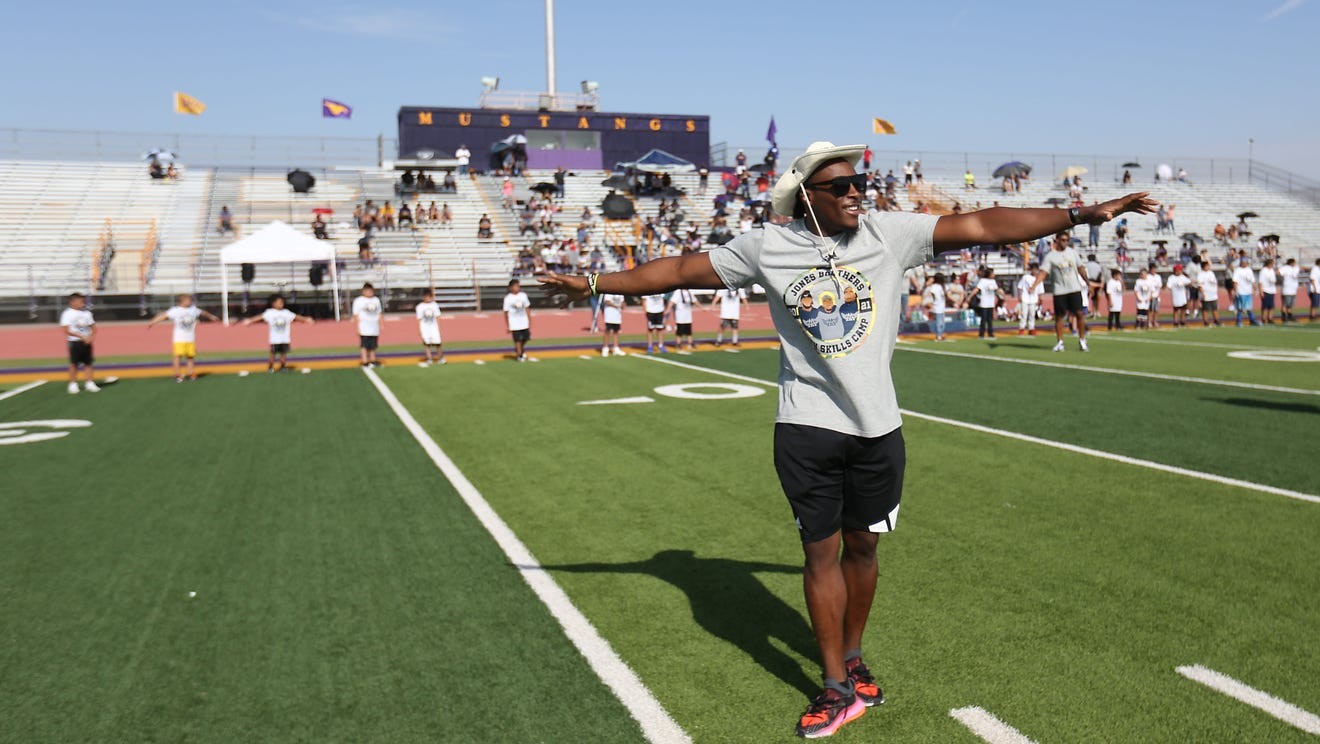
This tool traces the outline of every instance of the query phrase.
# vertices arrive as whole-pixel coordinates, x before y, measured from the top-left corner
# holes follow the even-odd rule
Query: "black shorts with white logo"
[[[378,348],[378,336],[360,335],[360,346],[363,350],[374,351]]]
[[[1079,314],[1083,312],[1082,296],[1082,292],[1075,292],[1064,294],[1054,294],[1054,311],[1056,315],[1067,313]]]
[[[692,336],[692,323],[678,323],[676,326],[676,335],[681,336]]]
[[[896,526],[905,466],[905,448],[901,428],[879,437],[868,438],[805,425],[777,423],[775,428],[774,455],[776,469],[798,525],[802,542],[809,543],[828,538],[842,529],[880,533],[892,531]]]
[[[654,313],[646,312],[648,330],[654,330],[663,329],[664,325],[664,312]]]
[[[70,364],[77,366],[89,366],[93,364],[94,360],[92,346],[86,342],[79,340],[68,341],[68,351]]]
[[[529,329],[522,329],[520,330],[511,331],[512,339],[515,343],[525,343],[529,341],[531,337]]]

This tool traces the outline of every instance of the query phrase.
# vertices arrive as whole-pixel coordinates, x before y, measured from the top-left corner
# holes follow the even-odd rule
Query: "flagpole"
[[[547,92],[551,98],[551,105],[554,106],[554,98],[557,94],[556,85],[555,47],[554,0],[545,0],[546,32]]]

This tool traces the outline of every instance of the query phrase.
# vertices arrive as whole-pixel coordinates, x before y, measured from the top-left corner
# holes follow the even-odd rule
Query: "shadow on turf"
[[[1034,350],[1041,350],[1045,348],[1043,345],[1018,342],[1004,341],[999,341],[990,339],[986,346],[991,349],[1002,348],[1018,348]]]
[[[799,660],[775,647],[770,639],[776,639],[802,657],[813,660],[818,654],[813,633],[801,613],[768,590],[753,574],[759,572],[800,575],[802,567],[714,558],[699,558],[689,550],[660,551],[648,560],[629,563],[594,563],[542,566],[551,572],[584,573],[644,574],[669,582],[687,596],[695,621],[705,631],[741,649],[763,668],[807,696],[818,694],[821,682],[808,676]]]
[[[1230,405],[1287,412],[1310,414],[1320,414],[1320,406],[1307,403],[1288,403],[1264,400],[1244,398],[1202,398],[1203,401],[1224,403]]]

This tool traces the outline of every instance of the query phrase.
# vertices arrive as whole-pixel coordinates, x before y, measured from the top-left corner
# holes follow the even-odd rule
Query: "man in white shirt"
[[[1234,269],[1232,274],[1233,286],[1233,296],[1236,326],[1242,326],[1242,315],[1245,313],[1251,325],[1260,325],[1253,314],[1253,304],[1255,293],[1256,277],[1249,265],[1249,258],[1244,257],[1240,259],[1240,265]]]
[[[1210,326],[1212,319],[1215,326],[1220,326],[1221,324],[1218,314],[1219,288],[1217,277],[1211,268],[1211,264],[1208,260],[1202,262],[1200,270],[1196,275],[1195,283],[1201,294],[1201,318],[1204,326]]]
[[[1035,323],[1039,308],[1039,299],[1044,287],[1036,286],[1034,274],[1039,268],[1038,263],[1032,262],[1017,284],[1016,291],[1018,301],[1019,325],[1018,335],[1036,335]]]
[[[466,145],[461,145],[455,152],[455,156],[458,166],[458,172],[461,176],[467,174],[470,161],[471,154]]]
[[[59,324],[67,342],[69,359],[68,378],[68,394],[75,394],[79,393],[78,382],[78,372],[80,368],[85,370],[85,378],[84,389],[88,392],[99,392],[100,388],[94,382],[94,358],[92,346],[95,333],[95,321],[91,312],[86,309],[86,300],[83,294],[75,292],[68,297],[68,305],[61,313]]]
[[[522,291],[520,281],[515,279],[508,283],[508,291],[503,300],[503,310],[506,320],[506,326],[513,340],[516,362],[526,362],[525,347],[531,336],[531,304],[528,295]]]
[[[267,309],[259,316],[254,316],[243,321],[242,326],[248,326],[259,321],[265,322],[269,328],[268,340],[269,344],[268,373],[276,373],[275,360],[278,355],[280,363],[279,371],[287,371],[287,357],[291,344],[291,330],[293,322],[315,323],[312,318],[296,314],[285,307],[285,301],[282,295],[276,294],[269,297]]]
[[[1143,268],[1134,284],[1134,291],[1136,307],[1136,318],[1135,327],[1139,329],[1148,328],[1150,323],[1150,310],[1153,291],[1152,285],[1149,281],[1149,271]]]
[[[994,330],[995,310],[999,302],[1002,293],[994,276],[993,270],[987,267],[983,267],[977,272],[981,275],[965,303],[970,304],[974,294],[977,304],[976,309],[979,320],[978,333],[978,338],[995,338]]]
[[[623,308],[625,304],[625,296],[618,294],[606,294],[600,296],[600,305],[605,325],[602,348],[601,352],[602,356],[608,356],[612,353],[617,356],[624,355],[619,345],[619,336],[621,329]]]
[[[1171,275],[1165,284],[1170,291],[1171,303],[1173,311],[1173,323],[1175,327],[1185,327],[1188,301],[1188,290],[1191,284],[1190,278],[1185,275],[1181,264],[1176,264]]]
[[[1280,279],[1280,286],[1282,322],[1286,323],[1297,321],[1293,312],[1296,299],[1296,295],[1300,287],[1300,269],[1295,258],[1288,258],[1284,265],[1278,268],[1278,272]]]
[[[687,289],[679,289],[672,293],[667,307],[672,314],[676,328],[676,339],[677,347],[680,351],[685,347],[690,351],[695,349],[692,330],[693,320],[693,309],[696,303],[691,291]]]
[[[651,294],[642,297],[643,308],[647,319],[647,354],[653,354],[657,346],[660,353],[668,353],[664,341],[664,323],[666,304],[663,294]]]
[[[1161,298],[1161,292],[1164,285],[1163,279],[1158,272],[1156,265],[1154,262],[1148,264],[1147,281],[1151,287],[1151,294],[1148,325],[1151,328],[1158,328],[1159,324],[1158,315],[1160,310]]]
[[[173,325],[172,346],[172,360],[175,382],[181,382],[185,379],[181,369],[182,363],[186,359],[187,379],[195,381],[197,377],[194,364],[196,353],[196,325],[200,318],[219,323],[219,318],[212,314],[194,306],[191,294],[180,294],[177,299],[177,305],[153,317],[147,326],[148,330],[156,324],[165,320],[171,321]]]
[[[719,303],[721,324],[715,344],[719,348],[723,343],[725,329],[731,329],[731,340],[734,347],[739,346],[739,325],[741,306],[748,304],[745,290],[740,288],[734,289],[725,287],[716,291],[712,299],[711,304]]]
[[[1278,289],[1278,277],[1275,271],[1273,259],[1267,258],[1264,262],[1258,278],[1261,301],[1261,322],[1266,325],[1272,325],[1274,311]]]
[[[1107,331],[1122,330],[1121,315],[1123,310],[1124,286],[1121,273],[1118,269],[1111,269],[1109,279],[1105,285],[1105,293],[1108,305]]]
[[[359,297],[355,298],[352,307],[352,314],[358,325],[360,341],[360,359],[362,367],[380,366],[376,356],[381,328],[382,302],[375,296],[373,284],[364,283]]]
[[[945,276],[941,273],[937,273],[932,277],[928,277],[928,283],[922,294],[923,305],[931,321],[936,341],[946,341],[944,332],[947,310],[947,297],[944,284]]]
[[[1308,319],[1315,320],[1317,307],[1320,303],[1320,258],[1317,258],[1314,266],[1310,269],[1309,276],[1309,283],[1310,305]]]
[[[1032,288],[1033,293],[1041,285],[1047,276],[1051,279],[1054,301],[1056,344],[1053,348],[1053,352],[1064,352],[1063,333],[1070,317],[1075,323],[1082,351],[1088,351],[1086,336],[1087,327],[1081,295],[1086,289],[1087,281],[1080,256],[1070,245],[1070,232],[1064,231],[1055,234],[1051,250],[1047,252],[1035,274],[1035,282]]]
[[[435,292],[428,288],[424,293],[422,302],[418,303],[415,309],[415,315],[418,321],[420,336],[426,352],[426,358],[421,366],[430,366],[434,364],[446,364],[443,352],[439,321],[441,310],[435,299]]]

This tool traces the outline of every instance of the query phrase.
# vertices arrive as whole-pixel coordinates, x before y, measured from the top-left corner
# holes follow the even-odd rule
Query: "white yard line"
[[[1237,680],[1200,665],[1178,666],[1175,670],[1181,675],[1258,709],[1305,732],[1315,735],[1320,735],[1320,717],[1260,690],[1249,686]]]
[[[1227,387],[1304,395],[1320,396],[1320,390],[1267,385],[1185,376],[1068,364],[1025,359],[929,349],[912,346],[900,346],[895,348],[903,351],[953,357],[1035,366],[1135,377],[1202,384]],[[1069,353],[1083,353],[1070,349]]]
[[[597,675],[624,705],[639,724],[644,735],[651,742],[691,742],[690,738],[672,718],[631,668],[626,665],[555,581],[455,464],[400,402],[374,370],[368,368],[363,371],[395,414],[454,488],[557,621]]]
[[[1161,345],[1172,345],[1193,347],[1241,350],[1273,351],[1277,349],[1268,347],[1236,344],[1186,341],[1167,339],[1134,337],[1125,335],[1119,335],[1112,333],[1106,333],[1102,335],[1097,335],[1095,339],[1103,342],[1114,341],[1133,343],[1141,343]]]
[[[970,706],[961,708],[950,710],[949,715],[960,722],[974,734],[983,740],[992,744],[1033,744],[1031,740],[1013,727],[999,719],[987,711],[977,706]]]
[[[0,393],[0,401],[15,397],[23,393],[45,384],[46,380],[37,380],[23,385],[3,393]]]
[[[904,409],[899,409],[902,415],[1049,447],[1075,453],[1230,486],[1237,487],[1314,503],[1320,503],[1320,496],[1165,464],[1010,431]],[[651,357],[640,356],[641,359],[705,372],[777,388],[777,383],[702,366]]]

